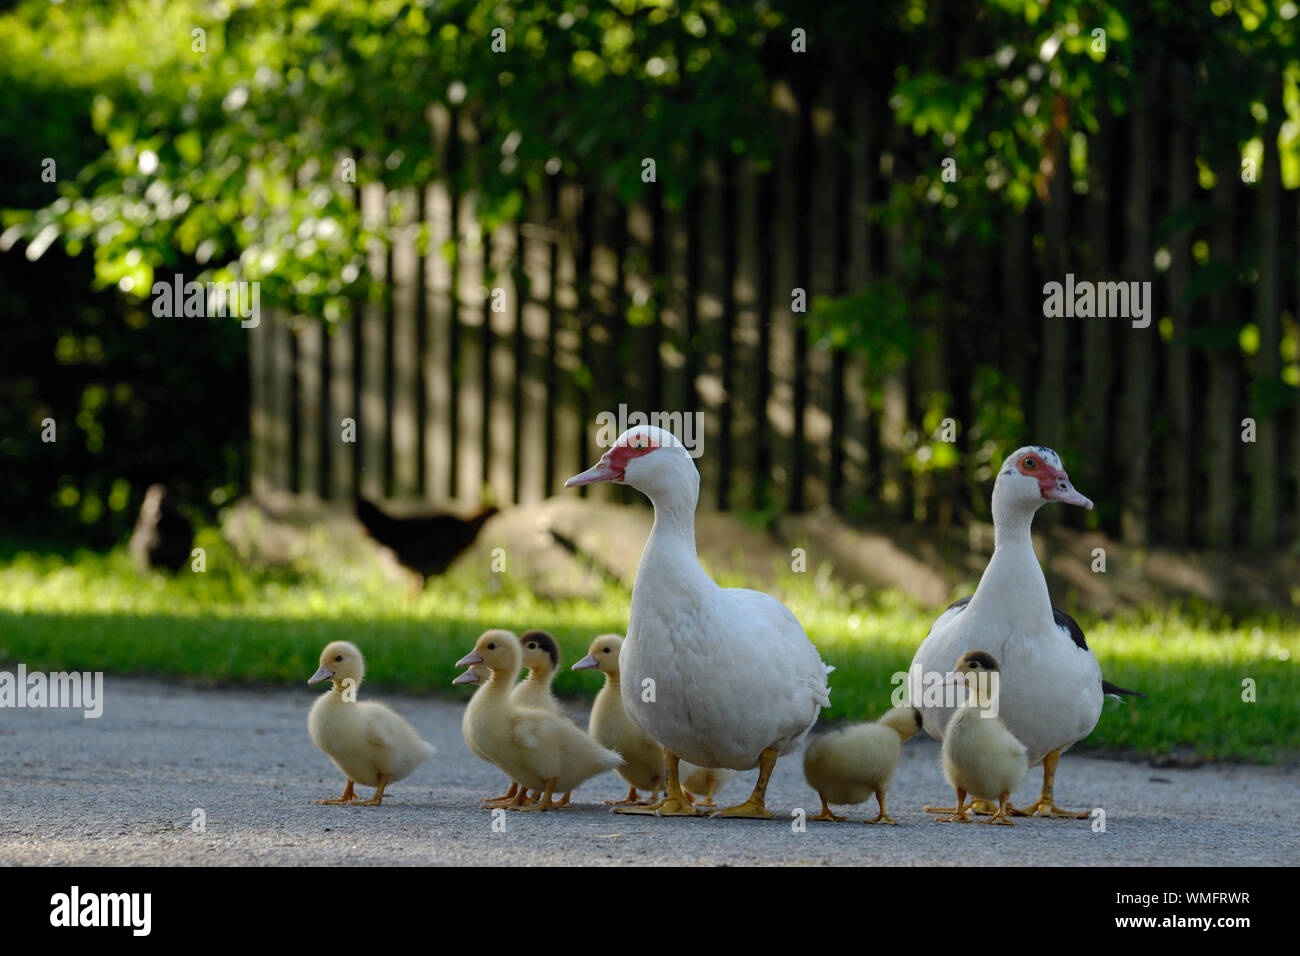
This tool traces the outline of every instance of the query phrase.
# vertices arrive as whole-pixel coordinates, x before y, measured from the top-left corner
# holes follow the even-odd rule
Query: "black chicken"
[[[427,579],[445,572],[455,560],[473,544],[486,521],[499,511],[496,506],[486,506],[471,518],[461,518],[451,514],[442,514],[408,517],[395,517],[387,514],[365,498],[358,498],[355,503],[356,516],[373,540],[391,550],[401,564]]]
[[[175,506],[174,499],[162,484],[154,484],[148,488],[128,546],[139,570],[144,573],[152,568],[174,572],[181,570],[190,558],[193,539],[193,525]]]

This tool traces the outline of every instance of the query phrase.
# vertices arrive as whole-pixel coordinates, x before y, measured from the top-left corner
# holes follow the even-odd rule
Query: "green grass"
[[[352,639],[367,656],[368,679],[374,686],[468,697],[468,689],[451,687],[455,663],[486,627],[545,628],[558,637],[565,662],[577,660],[597,633],[625,630],[629,594],[611,586],[598,601],[544,601],[505,576],[460,570],[432,583],[417,603],[372,567],[358,564],[251,572],[213,535],[200,540],[208,549],[208,572],[140,578],[125,554],[0,552],[0,667],[24,662],[30,670],[88,670],[179,677],[209,683],[255,683],[299,686],[314,672],[319,651],[331,639]],[[1187,750],[1211,759],[1272,763],[1294,761],[1300,752],[1300,623],[1275,615],[1233,620],[1212,608],[1182,606],[1107,621],[1081,620],[1108,679],[1150,695],[1122,705],[1110,702],[1085,747],[1153,754]],[[938,609],[921,607],[896,593],[857,593],[838,588],[824,569],[816,574],[787,574],[778,595],[791,607],[836,673],[831,678],[834,706],[825,718],[873,719],[889,704],[893,675],[904,670]],[[596,677],[564,667],[555,684],[561,695],[590,696],[600,685]],[[1244,679],[1255,680],[1256,703],[1242,702]]]

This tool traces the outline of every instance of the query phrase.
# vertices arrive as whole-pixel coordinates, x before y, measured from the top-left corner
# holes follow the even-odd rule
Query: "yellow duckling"
[[[467,745],[475,756],[489,763],[493,762],[487,754],[478,747],[472,734],[471,729],[477,718],[473,715],[479,704],[477,692],[470,700],[463,715],[462,722],[462,732]],[[491,671],[485,664],[477,663],[470,666],[453,680],[453,685],[482,685],[490,679]],[[515,804],[520,785],[512,779],[508,790],[503,796],[484,798],[481,803],[488,808],[509,806]],[[518,640],[513,633],[505,630],[488,631],[502,640]],[[526,799],[526,794],[520,796]]]
[[[332,681],[332,691],[320,696],[309,713],[308,728],[313,743],[326,753],[346,778],[346,786],[341,798],[316,801],[322,804],[341,804],[380,805],[386,786],[409,775],[435,751],[405,719],[379,702],[356,702],[356,693],[364,676],[364,660],[358,648],[350,642],[336,641],[326,646],[320,657],[320,667],[309,681],[309,685],[328,679]],[[370,800],[361,801],[354,791],[355,783],[377,788]]]
[[[533,629],[525,632],[518,637],[523,651],[523,666],[529,670],[527,676],[515,686],[511,693],[511,703],[517,707],[532,707],[560,715],[565,714],[552,690],[552,684],[560,662],[558,645],[553,636],[542,630]],[[567,807],[570,802],[570,793],[565,793],[563,798],[554,806]]]
[[[622,704],[619,659],[623,638],[616,634],[607,634],[596,638],[590,646],[588,655],[572,666],[572,670],[596,669],[605,675],[605,682],[594,701],[589,720],[589,733],[598,743],[617,752],[623,757],[624,765],[618,768],[618,773],[630,786],[625,800],[605,801],[609,805],[642,805],[655,802],[664,782],[664,759],[660,745],[628,718]],[[639,795],[638,787],[652,794],[647,802]]]
[[[680,785],[687,799],[696,807],[716,807],[714,798],[736,774],[736,771],[724,768],[711,768],[703,767],[681,760],[679,764]]]
[[[911,706],[891,709],[875,723],[855,724],[823,734],[809,744],[804,754],[804,769],[806,780],[820,795],[823,811],[810,819],[842,821],[847,818],[832,813],[829,804],[854,804],[863,802],[875,794],[879,807],[879,814],[864,823],[898,825],[886,812],[885,797],[900,757],[902,744],[915,735],[921,726],[921,713]]]
[[[543,811],[552,809],[554,792],[567,792],[594,775],[622,766],[623,760],[618,754],[601,746],[566,717],[536,708],[519,708],[510,703],[510,687],[523,662],[521,644],[509,632],[494,630],[483,633],[472,651],[458,662],[457,667],[484,664],[492,671],[489,679],[472,698],[462,726],[471,751],[483,754],[521,785],[508,809],[524,811]],[[542,797],[534,804],[523,804],[524,789],[540,789]]]
[[[964,705],[958,708],[945,728],[942,752],[942,760],[945,776],[956,791],[956,807],[952,816],[936,818],[936,822],[972,822],[963,803],[968,795],[998,804],[998,810],[986,823],[1013,826],[1008,814],[1008,797],[1023,780],[1028,768],[1026,748],[1006,727],[990,708],[997,696],[998,665],[993,656],[983,651],[969,651],[962,656],[949,680],[965,679],[969,688]]]

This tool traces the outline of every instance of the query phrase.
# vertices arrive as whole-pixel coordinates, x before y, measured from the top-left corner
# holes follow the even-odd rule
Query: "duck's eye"
[[[494,643],[490,643],[487,647],[488,650],[493,650],[495,649],[495,645]]]
[[[340,655],[336,655],[335,662],[342,662],[344,656]]]
[[[1027,469],[1032,470],[1037,468],[1038,464],[1037,460],[1032,457],[1027,457],[1024,461],[1024,465]]]

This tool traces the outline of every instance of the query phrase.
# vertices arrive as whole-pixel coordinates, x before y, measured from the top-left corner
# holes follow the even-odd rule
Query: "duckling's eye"
[[[534,651],[537,647],[536,643],[531,643],[528,645],[528,649],[534,649]]]
[[[340,655],[336,655],[335,662],[342,662],[344,656]]]
[[[490,643],[487,648],[487,649],[492,650],[496,649],[495,648],[495,644],[494,643]]]
[[[610,653],[611,649],[607,647],[603,649],[603,653],[607,653],[606,654]]]

